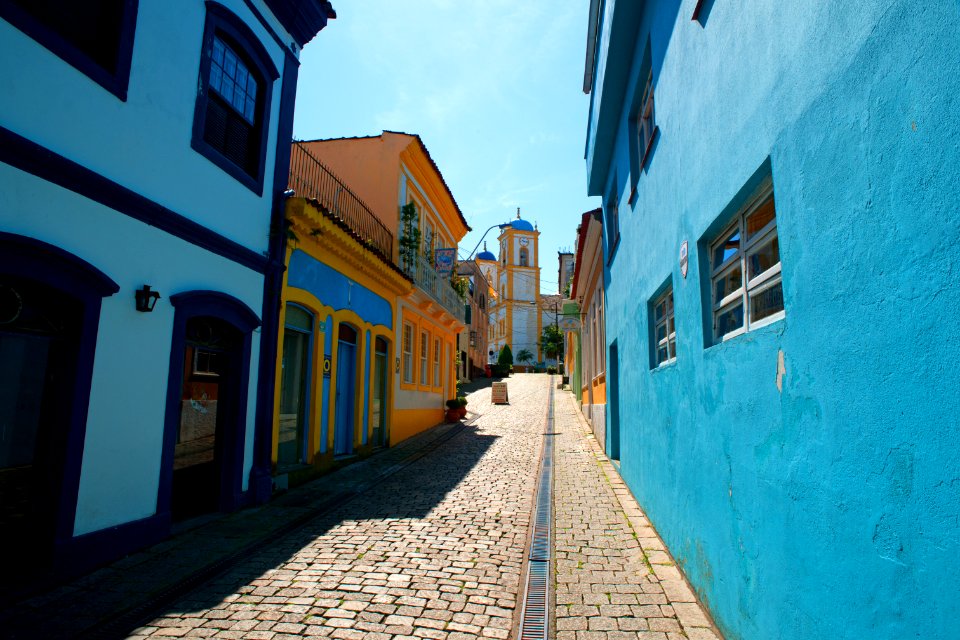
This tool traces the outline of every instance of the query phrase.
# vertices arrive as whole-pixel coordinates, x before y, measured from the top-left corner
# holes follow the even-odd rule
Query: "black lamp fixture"
[[[142,312],[152,312],[155,306],[157,301],[161,296],[157,291],[153,291],[149,285],[143,285],[142,289],[139,289],[135,291],[136,310]]]

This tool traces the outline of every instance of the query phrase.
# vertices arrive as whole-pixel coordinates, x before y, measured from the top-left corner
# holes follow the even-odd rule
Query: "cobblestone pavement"
[[[603,453],[569,393],[557,393],[555,424],[556,438],[554,492],[555,515],[556,617],[556,640],[718,640],[719,636],[659,538],[628,490],[613,465]]]
[[[132,637],[195,637],[272,639],[314,637],[382,639],[391,638],[465,639],[470,638],[509,638],[514,626],[540,452],[549,384],[547,376],[519,375],[509,379],[511,406],[490,406],[488,389],[472,393],[468,409],[479,415],[475,423],[423,458],[383,480],[382,484],[286,536],[179,600],[163,615],[135,631]]]

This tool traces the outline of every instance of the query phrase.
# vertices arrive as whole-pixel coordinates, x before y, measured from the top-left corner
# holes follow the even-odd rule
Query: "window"
[[[527,248],[524,247],[520,249],[519,256],[520,261],[518,265],[524,267],[529,266],[529,252]]]
[[[607,246],[608,257],[607,258],[608,265],[612,260],[620,240],[619,223],[619,200],[617,175],[614,173],[614,180],[607,198],[606,209]]]
[[[403,322],[402,349],[403,382],[413,384],[413,325],[408,322]]]
[[[219,376],[218,370],[219,356],[218,352],[196,348],[194,352],[192,373],[195,375],[206,376]]]
[[[654,94],[652,82],[652,70],[647,77],[646,84],[641,102],[641,109],[638,115],[638,121],[639,149],[641,154],[640,165],[641,170],[646,164],[657,132],[657,128],[655,123]]]
[[[477,345],[477,332],[472,330],[469,334],[469,346],[472,347],[476,347]]]
[[[203,40],[199,86],[194,118],[192,147],[257,194],[262,194],[270,105],[273,81],[278,78],[278,73],[263,46],[247,25],[219,4],[208,2],[207,22]]]
[[[672,286],[668,287],[652,304],[654,333],[653,350],[653,362],[655,367],[675,361],[676,357],[676,337],[674,317],[674,304]]]
[[[438,338],[434,338],[433,369],[433,386],[438,388],[441,384],[441,377],[440,373],[441,359],[441,343]]]
[[[126,100],[138,4],[138,0],[88,0],[84,2],[69,2],[65,0],[0,0],[0,16],[122,100]]]
[[[735,219],[710,246],[712,316],[714,342],[720,341],[780,319],[784,316],[784,308],[778,240],[772,182],[768,179],[756,195],[738,213]]]
[[[421,331],[420,350],[420,373],[419,384],[424,385],[428,385],[428,360],[429,338],[429,333],[426,331]]]

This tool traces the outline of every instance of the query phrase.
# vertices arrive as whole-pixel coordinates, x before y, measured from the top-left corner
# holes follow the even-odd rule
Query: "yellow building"
[[[540,267],[538,261],[539,231],[528,221],[521,219],[518,210],[516,219],[503,229],[499,237],[499,259],[485,248],[476,258],[477,263],[496,293],[489,306],[488,343],[494,359],[504,345],[509,345],[516,361],[519,353],[527,349],[539,362],[543,362],[543,354],[539,345],[543,322],[540,297]]]
[[[446,400],[456,395],[456,334],[464,328],[464,301],[452,287],[450,275],[441,275],[436,268],[435,254],[456,254],[457,242],[470,230],[441,174],[418,136],[385,131],[381,136],[293,143],[290,186],[297,194],[287,202],[288,244],[278,364],[274,456],[277,472],[327,466],[377,447],[392,445],[443,421]],[[403,252],[402,238],[416,228],[421,239],[415,250]],[[406,204],[413,218],[404,226],[401,213]]]

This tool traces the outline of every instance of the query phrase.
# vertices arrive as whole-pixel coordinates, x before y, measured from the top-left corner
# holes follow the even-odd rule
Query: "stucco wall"
[[[75,526],[75,536],[152,515],[156,509],[174,309],[168,302],[171,295],[185,291],[210,289],[235,296],[258,314],[262,306],[262,275],[0,162],[0,227],[5,231],[35,238],[55,245],[91,263],[119,284],[121,291],[103,301],[88,414]],[[253,333],[242,488],[246,490],[251,466],[259,333]],[[134,308],[133,291],[147,282],[163,296],[152,313],[139,313]]]
[[[18,80],[4,91],[3,126],[91,169],[259,253],[267,249],[269,216],[280,99],[282,81],[274,81],[266,146],[263,196],[257,195],[191,147],[191,140],[206,10],[202,0],[169,3],[162,0],[140,0],[138,10],[127,101],[120,100],[4,20],[0,20],[0,36],[5,52],[0,58],[0,77]],[[263,44],[277,70],[283,70],[283,53],[241,0],[221,0],[223,4],[248,24]]]
[[[626,113],[604,116],[621,122],[607,180],[617,177],[622,240],[606,278],[607,344],[618,343],[620,442],[623,475],[729,639],[954,638],[960,568],[960,474],[958,377],[960,289],[955,271],[960,233],[957,181],[960,176],[960,54],[956,44],[960,4],[887,1],[809,5],[757,0],[749,8],[716,2],[705,25],[689,21],[694,2],[649,4],[633,59],[635,72],[650,28],[659,139],[639,180],[637,205],[628,205],[630,167]],[[776,199],[786,319],[764,328],[705,349],[703,249],[696,244],[732,214],[740,193],[768,160]],[[650,371],[648,300],[669,275],[674,286],[678,353],[676,364]],[[684,280],[676,259],[682,241],[690,241],[690,272]],[[608,441],[616,433],[608,408]],[[782,351],[785,371],[778,377],[778,357]]]

